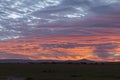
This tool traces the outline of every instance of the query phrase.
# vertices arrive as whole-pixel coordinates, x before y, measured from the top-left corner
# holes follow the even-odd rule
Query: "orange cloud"
[[[118,36],[66,36],[45,36],[32,36],[34,37],[30,37],[13,40],[4,42],[0,42],[0,52],[6,54],[12,54],[21,55],[27,57],[29,59],[34,59],[32,60],[39,59],[47,59],[58,60],[56,59],[63,60],[76,60],[80,59],[85,58],[93,60],[104,61],[102,60],[113,61],[118,61],[120,56],[120,55],[117,54],[120,54],[120,37]],[[2,58],[1,54],[0,57],[1,58]],[[113,53],[115,54],[110,54]]]

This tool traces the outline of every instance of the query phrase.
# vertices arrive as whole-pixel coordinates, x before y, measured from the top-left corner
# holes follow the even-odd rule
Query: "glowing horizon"
[[[2,56],[4,56],[0,58],[3,59],[24,59],[41,60],[77,60],[86,58],[87,59],[99,61],[120,61],[119,59],[120,53],[120,42],[119,44],[120,39],[119,36],[72,36],[68,37],[64,36],[51,36],[47,37],[43,36],[34,36],[36,37],[31,37],[18,39],[9,41],[3,42],[0,43],[0,51],[2,52],[1,55]],[[8,58],[5,56],[8,55]]]

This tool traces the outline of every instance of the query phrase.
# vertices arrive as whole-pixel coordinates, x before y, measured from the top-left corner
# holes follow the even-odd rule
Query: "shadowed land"
[[[120,64],[111,64],[113,63],[109,64],[12,64],[8,63],[6,64],[0,64],[0,76],[3,77],[3,76],[6,77],[12,76],[15,77],[21,77],[25,78],[22,80],[120,80]],[[4,80],[2,79],[0,79],[0,80]],[[16,79],[11,79],[14,80]]]

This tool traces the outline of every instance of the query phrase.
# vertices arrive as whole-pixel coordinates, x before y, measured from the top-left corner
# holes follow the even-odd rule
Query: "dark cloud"
[[[118,44],[113,44],[109,43],[111,44],[102,44],[95,47],[96,48],[93,53],[95,55],[103,59],[106,59],[110,57],[117,58],[115,55],[115,53],[116,55],[115,50],[118,46]]]
[[[95,55],[103,59],[107,59],[107,58],[112,56],[113,58],[113,54],[110,54],[107,50],[98,48],[94,51],[94,55]]]
[[[112,7],[108,5],[104,5],[106,6],[100,6],[92,8],[91,10],[94,11],[94,12],[99,14],[104,13],[110,13],[115,11],[116,10]]]
[[[117,12],[115,12],[111,13],[98,16],[91,18],[87,21],[87,19],[83,24],[84,26],[89,27],[95,27],[108,28],[113,28],[114,25],[114,28],[120,28],[119,25],[116,25],[120,23],[120,18],[119,20],[120,16],[119,13],[120,15],[120,11]],[[90,19],[91,19],[91,20],[90,21]]]
[[[66,43],[64,44],[44,44],[40,45],[44,48],[43,49],[56,48],[72,48],[82,46],[82,43],[81,45],[76,43]]]
[[[44,49],[58,48],[66,48],[66,49],[80,47],[87,47],[85,46],[89,47],[87,46],[94,47],[95,47],[101,50],[103,49],[107,50],[108,49],[113,49],[117,47],[119,45],[115,43],[110,43],[96,44],[86,44],[88,43],[84,44],[72,43],[65,43],[63,44],[41,44],[40,46]]]
[[[8,53],[4,52],[0,52],[0,58],[3,59],[29,59],[29,56],[24,55],[20,54]]]

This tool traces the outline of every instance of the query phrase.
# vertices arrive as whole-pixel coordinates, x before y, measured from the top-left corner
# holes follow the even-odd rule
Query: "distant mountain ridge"
[[[80,59],[82,60],[78,60],[76,61],[82,62],[91,63],[95,63],[97,61],[94,61],[86,59]]]
[[[87,59],[75,60],[31,60],[17,59],[2,59],[1,58],[0,63],[95,63],[97,61],[92,61]]]

